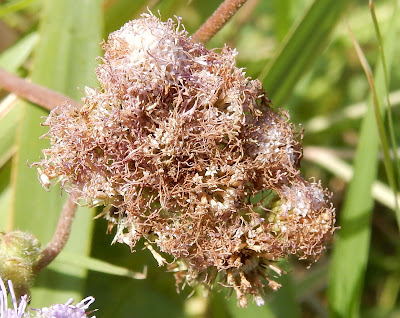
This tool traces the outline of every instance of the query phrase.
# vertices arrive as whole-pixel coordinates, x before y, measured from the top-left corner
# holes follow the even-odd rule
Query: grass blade
[[[15,12],[23,9],[29,6],[29,5],[38,0],[21,0],[19,1],[13,1],[13,2],[2,5],[0,5],[0,17],[4,16],[13,12]]]
[[[377,95],[375,84],[372,72],[367,60],[359,45],[355,39],[350,29],[349,29],[356,51],[369,83],[370,88],[371,92],[377,126],[384,158],[383,157],[383,162],[385,167],[386,173],[389,183],[393,190],[396,195],[397,191],[397,186],[394,174],[394,169],[390,155],[389,144],[385,127],[383,120],[382,112],[383,112],[381,104],[382,100],[379,99]],[[384,81],[385,85],[384,87],[388,95],[387,89],[388,89],[386,66],[384,62],[386,60],[382,57],[382,65]],[[395,201],[396,209],[397,221],[400,226],[400,217],[399,210],[397,205],[397,201]]]
[[[38,34],[35,32],[29,34],[24,37],[11,47],[6,50],[0,54],[0,66],[7,71],[15,73],[18,68],[23,64],[32,52],[38,40]]]
[[[123,267],[114,265],[107,262],[89,257],[79,254],[67,251],[63,251],[54,262],[60,262],[64,264],[67,264],[85,269],[107,274],[127,277],[135,279],[145,279],[147,270],[145,267],[143,273],[139,273],[135,272]]]
[[[390,137],[391,149],[396,150],[397,148],[397,144],[393,124],[393,119],[391,106],[391,102],[389,96],[389,76],[386,63],[385,53],[383,47],[382,38],[374,7],[372,1],[370,0],[370,9],[378,42],[379,42],[380,54],[383,67],[384,75],[385,86],[387,94],[386,95],[387,111],[388,133]],[[399,188],[400,172],[400,163],[399,158],[396,151],[393,151],[394,161],[393,165],[390,157],[389,148],[385,153],[385,165],[393,169],[393,174],[389,176],[389,172],[387,170],[388,178],[391,183],[394,192],[397,193]],[[400,211],[396,200],[396,206],[397,219],[400,227]],[[383,137],[386,139],[386,136]]]
[[[0,206],[4,207],[0,213],[0,222],[1,226],[0,230],[9,231],[13,230],[9,214],[9,208],[11,204],[11,192],[10,182],[11,174],[11,160],[17,149],[15,145],[16,139],[16,133],[21,111],[21,106],[18,102],[18,98],[14,94],[10,94],[4,98],[0,104],[0,193]],[[18,69],[26,60],[31,53],[38,39],[38,35],[34,32],[25,36],[9,48],[0,54],[0,67],[12,73],[16,73]]]
[[[262,81],[268,97],[272,99],[275,104],[281,105],[289,95],[298,81],[306,71],[313,63],[322,50],[326,47],[328,39],[341,15],[352,1],[340,0],[334,2],[328,1],[321,1],[315,0],[311,5],[299,22],[289,33],[286,39],[275,56],[260,74],[259,79]]]
[[[332,264],[330,271],[329,297],[333,317],[359,317],[361,291],[368,259],[369,243],[371,231],[370,226],[370,219],[373,206],[373,199],[370,194],[372,184],[376,177],[379,138],[373,108],[371,104],[361,126],[359,142],[354,162],[354,174],[347,191],[341,215],[340,224],[342,228],[338,233],[338,239],[334,248]],[[394,37],[396,33],[396,9],[386,39],[387,46],[385,48],[388,58],[388,65],[390,65],[395,41]],[[382,100],[385,93],[384,75],[382,65],[378,65],[374,80],[378,99]]]
[[[0,169],[10,160],[16,151],[15,146],[15,138],[20,111],[20,108],[13,106],[16,102],[16,98],[10,95],[11,98],[5,99],[3,103],[0,104],[0,136],[2,136],[0,143]],[[6,102],[10,104],[10,108],[3,117],[1,113],[1,108]]]
[[[329,289],[330,303],[333,317],[358,317],[358,311],[359,301],[368,255],[370,232],[370,217],[373,206],[373,199],[370,194],[372,182],[376,179],[378,146],[379,139],[376,131],[376,125],[373,110],[370,108],[363,122],[360,134],[360,138],[354,163],[354,173],[352,181],[349,184],[341,214],[340,222],[341,228],[337,235],[332,260],[330,279],[331,283]]]
[[[275,10],[275,32],[277,36],[278,40],[283,40],[289,30],[289,27],[291,23],[290,14],[291,10],[291,2],[287,0],[274,0],[273,2]]]

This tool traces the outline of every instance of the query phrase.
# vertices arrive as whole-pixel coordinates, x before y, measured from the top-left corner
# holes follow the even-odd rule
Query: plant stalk
[[[198,30],[194,33],[193,37],[196,41],[204,43],[208,42],[212,38],[231,18],[238,10],[247,0],[225,0]]]
[[[56,230],[51,240],[42,252],[40,259],[34,268],[34,272],[37,273],[49,265],[57,256],[61,252],[65,245],[69,237],[70,231],[77,207],[75,202],[71,195],[69,195],[65,203],[58,222]]]
[[[0,68],[0,87],[21,97],[50,111],[63,104],[68,103],[77,108],[80,108],[81,106],[78,102],[62,94],[50,89],[37,84],[31,83],[27,81]]]

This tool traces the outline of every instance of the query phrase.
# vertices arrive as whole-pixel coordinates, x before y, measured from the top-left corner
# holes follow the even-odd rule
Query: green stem
[[[71,195],[69,195],[61,213],[57,226],[56,230],[51,241],[47,245],[41,254],[41,258],[35,266],[34,268],[34,272],[37,273],[49,265],[57,256],[61,252],[65,245],[69,237],[70,231],[77,207],[75,202]]]

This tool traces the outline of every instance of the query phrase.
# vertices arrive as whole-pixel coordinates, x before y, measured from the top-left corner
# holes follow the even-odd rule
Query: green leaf
[[[17,126],[19,118],[21,107],[13,107],[17,100],[12,98],[6,99],[0,105],[0,136],[3,136],[0,140],[0,169],[10,160],[16,151],[15,145],[15,141]],[[7,113],[2,118],[2,106],[11,108],[3,111]],[[7,103],[8,105],[4,105]]]
[[[347,0],[327,1],[314,0],[309,8],[289,33],[281,47],[277,51],[275,56],[260,74],[259,78],[262,82],[268,97],[272,99],[277,105],[281,105],[291,94],[295,86],[299,80],[314,63],[322,51],[328,44],[329,36],[332,32],[336,24],[348,5],[352,2]]]
[[[0,214],[0,230],[11,231],[12,219],[10,218],[11,192],[10,182],[11,174],[11,160],[16,151],[16,134],[22,108],[16,96],[10,94],[0,102],[0,192],[0,205],[2,208]],[[22,38],[9,48],[0,54],[0,67],[10,72],[15,73],[20,66],[24,63],[31,53],[38,39],[37,33],[34,32],[27,35]]]
[[[34,47],[38,40],[38,33],[34,32],[27,35],[20,40],[15,44],[0,54],[0,67],[10,72],[15,73],[18,68],[23,64],[32,52]]]
[[[282,285],[277,292],[271,293],[269,299],[267,299],[267,303],[271,310],[275,315],[277,317],[300,317],[300,307],[297,301],[296,296],[296,291],[295,286],[292,275],[290,274],[291,270],[290,264],[287,263],[287,261],[281,261],[278,266],[285,270],[286,274],[276,278],[275,280]]]
[[[289,28],[291,24],[290,14],[291,10],[291,1],[285,0],[274,0],[273,3],[275,10],[274,20],[275,26],[275,33],[278,39],[279,40],[283,40],[289,30]]]
[[[55,263],[61,262],[61,263],[75,266],[89,270],[96,271],[96,272],[126,277],[138,279],[144,279],[146,276],[146,267],[142,273],[134,272],[126,268],[119,266],[114,265],[107,262],[89,257],[79,254],[67,251],[63,251],[58,257],[55,261]]]
[[[380,134],[380,139],[384,154],[384,162],[387,176],[389,183],[395,194],[398,193],[400,178],[400,163],[397,151],[393,151],[394,163],[392,161],[389,146],[393,149],[398,149],[395,135],[394,125],[390,101],[389,94],[389,77],[382,40],[380,29],[377,19],[373,3],[370,1],[370,10],[379,44],[381,60],[383,67],[386,96],[387,110],[386,108],[387,116],[388,128],[386,129],[380,112],[381,102],[375,97],[376,117]],[[396,213],[398,226],[400,227],[400,208],[396,200]]]
[[[8,232],[10,230],[8,222],[9,218],[8,219],[9,209],[6,207],[9,207],[11,203],[11,190],[10,185],[11,169],[11,161],[8,161],[4,166],[0,168],[0,206],[2,207],[0,210],[0,231]]]
[[[100,52],[99,45],[102,27],[101,0],[89,0],[81,1],[77,4],[67,0],[45,1],[39,34],[40,38],[34,59],[34,68],[31,75],[33,81],[61,92],[78,100],[82,93],[76,88],[83,89],[85,85],[96,85],[94,70],[97,63],[96,58]],[[41,155],[41,149],[48,147],[47,141],[38,139],[47,131],[40,124],[47,112],[31,104],[23,103],[23,112],[18,131],[18,152],[14,158],[12,178],[13,193],[12,216],[16,227],[22,230],[30,231],[38,237],[42,243],[47,243],[53,235],[63,201],[60,195],[60,190],[55,187],[49,192],[42,189],[37,179],[35,169],[30,169],[26,163],[32,163],[39,160]],[[62,264],[54,264],[52,268],[56,266],[58,271],[45,269],[39,276],[32,292],[32,304],[37,307],[48,305],[52,303],[63,303],[72,297],[78,299],[81,295],[85,281],[86,271],[81,269]],[[91,219],[92,215],[87,209],[79,209],[73,225],[70,239],[65,249],[86,256],[89,252],[92,223]]]
[[[3,4],[5,5],[0,5],[0,17],[4,16],[13,12],[15,12],[23,9],[27,7],[32,3],[36,1],[37,0],[21,0],[19,1],[12,1],[11,3]]]
[[[341,228],[337,235],[332,261],[329,293],[330,292],[331,307],[334,317],[357,317],[359,303],[359,299],[365,273],[368,256],[370,233],[370,221],[371,211],[373,207],[373,199],[370,194],[372,183],[376,179],[377,166],[378,144],[379,140],[376,129],[376,124],[374,116],[373,109],[370,108],[363,122],[360,134],[360,138],[354,163],[354,174],[347,191],[345,201],[341,213],[340,223]]]
[[[15,152],[15,141],[17,126],[20,114],[21,107],[18,107],[17,98],[12,95],[8,95],[0,104],[0,136],[3,136],[0,140],[0,168],[9,160]],[[0,54],[0,67],[10,72],[15,73],[19,67],[23,64],[31,53],[38,39],[37,33],[33,32],[24,37],[5,51]]]
[[[346,195],[340,221],[341,229],[338,233],[338,238],[334,250],[330,276],[329,294],[332,317],[359,317],[360,301],[365,272],[367,265],[371,231],[370,224],[371,213],[374,203],[370,194],[372,184],[376,177],[377,169],[379,137],[374,116],[374,111],[371,103],[362,124],[356,155],[354,161],[354,174]],[[387,33],[385,50],[387,58],[387,66],[391,65],[397,27],[396,23],[397,5],[392,20],[392,26]],[[376,86],[376,90],[379,100],[383,100],[386,93],[383,67],[379,63],[374,80]]]

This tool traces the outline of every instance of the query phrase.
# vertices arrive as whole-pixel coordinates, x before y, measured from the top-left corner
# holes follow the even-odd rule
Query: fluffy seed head
[[[133,248],[138,240],[144,237],[160,252],[172,255],[178,283],[183,280],[189,283],[201,282],[213,286],[216,280],[234,289],[241,307],[247,304],[247,295],[252,295],[259,305],[263,302],[261,297],[264,284],[276,289],[280,286],[271,279],[273,273],[282,273],[272,262],[291,253],[310,260],[317,259],[333,231],[335,214],[328,196],[319,183],[310,183],[302,179],[298,170],[301,153],[301,133],[296,132],[286,112],[273,110],[259,81],[247,78],[243,70],[235,66],[236,51],[225,47],[217,53],[192,40],[177,22],[170,20],[164,23],[151,14],[144,14],[142,18],[127,23],[119,30],[111,34],[103,46],[105,54],[96,72],[101,87],[97,89],[87,88],[82,109],[78,110],[66,105],[51,113],[46,121],[51,148],[43,150],[45,158],[38,164],[40,182],[47,188],[53,179],[90,206],[106,206],[102,214],[116,230],[115,241],[126,243]]]

